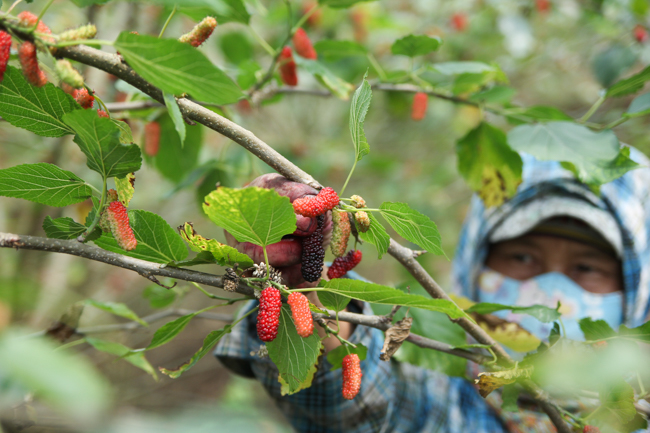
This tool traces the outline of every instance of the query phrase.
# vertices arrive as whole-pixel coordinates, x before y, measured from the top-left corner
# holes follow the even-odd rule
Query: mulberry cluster
[[[329,268],[327,274],[328,278],[331,279],[340,278],[355,267],[361,262],[362,258],[362,252],[359,250],[350,250],[348,254],[343,257],[337,257]]]
[[[302,245],[301,269],[302,277],[308,282],[316,282],[321,276],[323,268],[325,254],[325,250],[322,245],[323,241],[323,235],[322,230],[324,225],[325,217],[321,214],[318,218],[318,227],[314,232],[303,240]]]
[[[160,138],[160,123],[153,121],[146,124],[144,130],[145,137],[145,141],[144,150],[147,155],[152,157],[157,155],[159,150]]]
[[[11,46],[12,42],[11,36],[5,31],[0,31],[0,83],[3,79],[7,66],[10,55]]]
[[[257,319],[257,330],[258,336],[262,341],[267,342],[273,341],[277,337],[281,307],[281,295],[279,290],[273,287],[266,287],[261,293],[259,301],[260,303]]]
[[[183,35],[178,40],[183,43],[188,43],[194,47],[198,47],[204,43],[209,37],[213,32],[217,25],[217,20],[213,17],[206,17],[199,23],[189,32]]]
[[[118,200],[117,200],[110,203],[106,210],[106,214],[111,233],[121,248],[127,251],[135,249],[137,245],[137,241],[131,228],[129,223],[129,219],[127,211],[123,204]]]
[[[323,214],[330,210],[339,204],[339,198],[336,192],[331,187],[325,187],[315,196],[304,197],[294,200],[293,205],[295,213],[302,215],[302,216],[312,218]]]
[[[342,371],[343,383],[342,394],[345,399],[352,400],[359,392],[361,384],[362,373],[360,365],[360,360],[357,354],[348,354],[343,358],[342,365]]]
[[[72,96],[74,97],[77,103],[81,105],[81,107],[85,109],[89,109],[93,107],[94,101],[95,99],[93,95],[89,93],[86,88],[82,88],[74,91]]]
[[[309,302],[306,296],[298,292],[292,292],[288,297],[288,303],[291,307],[292,315],[297,332],[301,337],[306,338],[312,335],[314,327],[311,312],[309,306]]]
[[[292,40],[295,49],[297,54],[304,58],[316,60],[317,58],[317,54],[311,42],[304,29],[300,28],[294,33]]]
[[[296,86],[298,83],[297,71],[297,67],[293,57],[292,51],[290,47],[285,46],[282,51],[279,57],[279,67],[281,78],[284,84],[291,86]]]
[[[26,79],[33,85],[37,87],[43,87],[47,82],[47,78],[39,66],[38,63],[36,47],[33,42],[25,41],[19,45],[18,54],[23,73]]]
[[[415,94],[412,105],[412,109],[411,116],[413,120],[417,121],[422,120],[425,116],[428,102],[428,98],[427,93],[419,92]]]
[[[333,210],[332,215],[333,226],[332,239],[330,247],[332,252],[336,257],[344,256],[347,249],[348,240],[351,232],[351,227],[347,212],[343,211]]]

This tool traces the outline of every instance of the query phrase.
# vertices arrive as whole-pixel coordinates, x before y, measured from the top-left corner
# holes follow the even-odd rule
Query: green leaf
[[[586,340],[599,340],[604,339],[615,336],[617,334],[605,320],[594,320],[588,317],[585,317],[579,321],[580,328],[584,334]]]
[[[88,299],[84,302],[88,305],[93,306],[100,309],[110,313],[118,316],[123,317],[136,322],[143,326],[147,327],[149,325],[140,318],[128,307],[125,304],[106,301],[99,301],[91,299]]]
[[[229,31],[231,32],[221,34],[219,38],[219,46],[228,61],[236,65],[240,65],[246,62],[252,61],[254,53],[253,43],[252,43],[248,34],[241,31]]]
[[[441,245],[441,239],[436,224],[426,216],[410,208],[406,203],[399,203],[383,202],[379,209],[381,214],[398,234],[407,240],[416,244],[429,252],[439,255],[444,255]]]
[[[167,323],[158,329],[155,333],[150,344],[146,348],[145,350],[150,350],[166,344],[177,336],[189,323],[195,316],[207,310],[203,309],[180,317]]]
[[[508,110],[510,114],[507,115],[508,120],[512,123],[518,124],[525,123],[521,118],[525,118],[533,120],[543,121],[566,120],[570,121],[574,119],[570,116],[555,107],[541,106],[533,106],[523,109],[512,109]]]
[[[295,61],[300,68],[305,70],[311,74],[324,86],[340,99],[344,100],[348,100],[353,90],[354,92],[354,86],[333,73],[321,63],[316,60],[305,59],[299,56],[294,57]]]
[[[200,51],[188,44],[182,43],[174,39],[161,39],[152,36],[138,35],[125,31],[120,34],[115,43],[115,48],[119,51],[130,66],[145,79],[165,92],[177,95],[188,93],[195,99],[216,104],[228,104],[236,102],[244,95],[234,82],[222,71],[211,63]]]
[[[76,132],[75,142],[87,157],[87,167],[101,174],[104,178],[125,176],[129,173],[139,170],[142,163],[140,149],[136,144],[123,145],[120,141],[120,129],[109,119],[100,117],[92,110],[77,110],[66,114],[63,118],[64,122]]]
[[[0,196],[20,198],[50,206],[61,207],[81,202],[92,196],[92,189],[80,178],[71,172],[60,168],[52,164],[44,163],[24,164],[0,170]]]
[[[370,86],[366,79],[367,72],[361,84],[355,92],[351,102],[349,120],[349,126],[355,152],[355,162],[360,161],[364,155],[368,154],[370,150],[365,134],[363,125],[372,97],[372,91]]]
[[[445,62],[432,64],[430,68],[444,75],[456,75],[468,73],[474,74],[478,74],[486,72],[491,72],[495,70],[494,67],[485,63],[472,61],[458,61],[456,62]]]
[[[642,89],[646,81],[650,80],[650,65],[642,71],[628,78],[619,81],[609,88],[606,93],[606,97],[620,97],[634,93]]]
[[[506,305],[494,303],[478,303],[465,310],[467,313],[474,312],[480,314],[490,314],[497,311],[506,310],[510,310],[515,313],[527,314],[543,322],[548,323],[558,320],[561,316],[557,308],[555,309],[541,305],[535,305],[524,307]]]
[[[244,24],[249,24],[250,16],[242,0],[185,0],[181,3],[176,0],[153,0],[154,2],[172,7],[178,5],[179,12],[183,13],[190,17],[195,21],[199,21],[206,16],[215,14],[219,23],[223,24],[227,22],[238,22]]]
[[[314,46],[314,48],[318,54],[319,58],[323,58],[327,61],[336,61],[344,58],[356,56],[367,56],[367,49],[357,42],[351,41],[331,40],[325,39],[317,42]]]
[[[156,371],[146,358],[144,352],[138,352],[132,353],[133,350],[119,343],[90,337],[86,337],[85,341],[99,351],[106,352],[117,356],[148,373],[157,381],[158,377]]]
[[[12,66],[8,66],[0,87],[0,116],[13,125],[27,130],[41,136],[58,137],[73,133],[72,129],[62,121],[63,116],[67,113],[81,108],[73,98],[62,90],[49,83],[42,87],[34,87],[27,82],[20,70]]]
[[[115,182],[118,198],[127,208],[134,194],[134,190],[135,176],[132,172],[121,178],[114,178]]]
[[[456,149],[458,156],[458,169],[471,188],[479,194],[487,207],[498,206],[516,193],[517,187],[521,182],[523,163],[519,154],[509,147],[505,134],[500,129],[482,121],[478,126],[457,142]]]
[[[291,311],[288,305],[284,304],[282,307],[278,335],[273,341],[266,343],[270,359],[275,363],[278,368],[280,376],[288,385],[288,394],[296,393],[307,378],[312,367],[317,362],[322,350],[322,345],[320,339],[316,333],[304,339],[298,335],[292,319]]]
[[[296,229],[296,218],[293,208],[288,197],[280,196],[275,190],[256,187],[237,189],[221,187],[206,196],[203,210],[214,223],[230,232],[239,242],[249,242],[261,246],[266,246],[280,241],[283,236],[293,233]]]
[[[332,366],[329,371],[333,371],[342,367],[342,362],[344,357],[349,354],[358,354],[360,361],[366,360],[367,354],[367,347],[361,344],[357,343],[355,348],[347,346],[341,345],[327,353],[327,359]]]
[[[156,120],[160,126],[160,144],[158,153],[152,159],[158,171],[166,178],[175,183],[181,182],[190,172],[196,168],[202,146],[203,138],[203,127],[200,125],[188,126],[186,130],[186,139],[184,147],[181,142],[172,120],[169,115],[163,115]]]
[[[147,299],[149,303],[152,308],[163,308],[172,304],[175,300],[177,295],[174,289],[167,289],[160,286],[156,284],[152,284],[146,288],[143,292],[143,298]]]
[[[390,287],[358,280],[344,279],[334,279],[327,282],[325,286],[327,290],[340,295],[372,303],[392,305],[400,305],[406,307],[412,307],[441,312],[446,314],[453,319],[468,316],[451,301],[442,299],[433,299],[418,295],[413,295],[405,293],[400,290]]]
[[[336,311],[341,311],[345,309],[351,299],[345,296],[334,293],[321,291],[317,292],[318,298],[325,308]]]
[[[370,220],[370,226],[367,232],[361,232],[358,224],[355,220],[355,224],[358,233],[361,240],[373,244],[377,249],[378,253],[378,257],[380,260],[387,251],[390,243],[390,237],[383,226],[371,212],[367,212]]]
[[[86,226],[76,222],[71,218],[68,217],[52,219],[50,216],[46,216],[42,226],[48,238],[63,239],[67,240],[76,238],[86,230]]]
[[[626,117],[637,117],[645,115],[650,114],[650,93],[646,93],[636,97],[631,103],[627,110],[623,115]]]
[[[130,128],[129,124],[122,120],[111,118],[110,120],[117,126],[120,131],[119,141],[123,144],[131,144],[134,142],[131,128]]]
[[[475,102],[489,103],[498,104],[508,104],[517,91],[511,87],[503,86],[495,86],[489,89],[481,91],[470,96],[469,100]]]
[[[110,407],[110,386],[101,374],[97,371],[88,358],[69,351],[60,350],[50,341],[43,338],[25,338],[25,336],[5,331],[0,337],[0,367],[3,377],[3,392],[7,385],[14,384],[21,388],[21,398],[27,391],[38,396],[39,400],[56,407],[81,424],[97,422]]]
[[[608,87],[625,71],[636,63],[637,55],[630,46],[625,46],[619,43],[615,43],[595,56],[592,63],[592,72],[599,82],[604,87]]]
[[[501,394],[502,400],[501,410],[508,412],[519,412],[519,408],[517,403],[520,392],[520,388],[513,384],[503,386],[502,396]]]
[[[442,39],[438,37],[431,37],[424,35],[414,35],[412,34],[395,41],[391,47],[391,52],[396,55],[403,55],[413,57],[429,54],[431,52],[438,50],[442,43]]]
[[[207,264],[212,264],[216,263],[214,256],[209,251],[204,251],[199,253],[193,258],[179,261],[171,262],[168,266],[180,267],[184,267],[200,265]]]
[[[173,94],[168,93],[164,93],[163,97],[166,106],[168,110],[169,115],[173,122],[180,139],[181,147],[183,147],[186,135],[186,129],[185,122],[182,115],[179,107],[177,103],[176,99]]]
[[[312,384],[314,376],[318,369],[317,366],[317,363],[311,366],[307,374],[306,378],[302,381],[298,387],[291,390],[290,385],[279,375],[278,380],[281,385],[281,389],[280,391],[282,396],[289,395],[296,393],[304,389],[309,388]]]
[[[119,247],[117,243],[110,234],[104,233],[100,238],[93,241],[98,247],[132,257],[153,262],[165,264],[185,259],[189,253],[181,237],[163,218],[156,214],[141,210],[128,211],[130,223],[137,241],[137,247],[131,251],[125,251]]]
[[[318,0],[319,5],[325,5],[335,9],[348,8],[353,6],[359,3],[377,1],[375,0]]]
[[[233,265],[238,262],[242,269],[248,268],[253,265],[253,260],[245,254],[240,252],[234,248],[221,243],[214,239],[207,239],[197,233],[194,229],[191,223],[187,222],[182,226],[178,228],[182,237],[189,245],[192,250],[196,252],[207,252],[212,255],[212,263],[218,263],[220,266]]]
[[[648,343],[650,343],[650,322],[646,322],[646,323],[638,327],[634,328],[629,328],[623,324],[619,329],[619,335],[627,339],[631,339]]]
[[[601,404],[598,418],[611,419],[618,423],[625,423],[633,419],[636,413],[634,404],[635,400],[634,395],[634,389],[627,383],[622,380],[609,388],[603,390],[599,393]]]
[[[204,339],[202,347],[194,354],[190,360],[175,369],[170,370],[161,367],[160,371],[165,374],[174,379],[179,377],[184,372],[191,368],[203,357],[210,352],[213,346],[225,335],[231,332],[232,326],[227,324],[223,329],[210,332]]]
[[[610,130],[597,133],[584,126],[569,122],[560,121],[533,125],[521,125],[514,128],[508,133],[508,142],[513,149],[531,154],[540,160],[557,160],[570,163],[579,180],[590,185],[598,185],[611,180],[636,167],[635,163],[628,158],[629,150],[621,149],[616,135]]]

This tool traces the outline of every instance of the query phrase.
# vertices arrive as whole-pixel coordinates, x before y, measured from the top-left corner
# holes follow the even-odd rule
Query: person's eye
[[[581,273],[595,273],[602,272],[602,270],[595,266],[590,265],[590,264],[583,263],[581,264],[577,264],[576,266],[576,270]]]
[[[512,260],[513,260],[519,263],[529,265],[527,264],[532,264],[534,260],[533,256],[531,254],[523,253],[515,253],[511,255]]]

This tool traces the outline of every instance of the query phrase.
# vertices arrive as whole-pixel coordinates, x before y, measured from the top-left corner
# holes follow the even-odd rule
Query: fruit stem
[[[36,30],[37,27],[42,18],[53,2],[55,0],[48,0],[47,4],[44,6],[37,18],[37,20],[32,29],[30,30],[32,31]]]
[[[249,300],[251,298],[246,297],[242,298],[231,298],[221,297],[208,292],[204,289],[198,284],[194,282],[191,282],[192,286],[193,285],[204,294],[210,298],[213,299],[228,301],[227,305],[233,304],[233,303],[245,300]]]
[[[342,196],[353,173],[356,167],[358,161],[355,155],[355,161],[344,184],[339,195],[340,196]]]
[[[585,114],[578,121],[578,123],[583,123],[585,122],[595,113],[605,100],[606,96],[604,94],[599,97],[599,98]]]
[[[78,242],[84,243],[87,237],[95,228],[100,220],[101,214],[105,204],[107,195],[107,178],[103,176],[103,187],[100,201],[99,206],[94,219],[90,226],[86,230],[85,232],[80,235],[77,239]]]
[[[263,250],[264,254],[265,262],[266,275],[265,280],[269,280],[269,276],[270,272],[269,270],[270,266],[269,262],[268,257],[266,246],[263,246]]]
[[[162,38],[162,37],[168,26],[171,20],[175,14],[177,10],[177,6],[175,3],[174,6],[166,21],[163,26],[163,27],[160,32],[158,38]]]

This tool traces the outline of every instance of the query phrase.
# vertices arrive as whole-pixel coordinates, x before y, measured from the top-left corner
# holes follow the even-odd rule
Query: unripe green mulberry
[[[369,215],[364,211],[359,211],[354,213],[356,223],[357,223],[359,231],[363,233],[367,232],[370,226],[371,220],[370,222]]]
[[[337,257],[344,256],[347,249],[347,245],[351,230],[351,228],[347,212],[335,210],[333,210],[332,213],[333,228],[331,245],[331,252]]]
[[[67,84],[76,89],[83,87],[84,83],[84,80],[80,73],[76,70],[68,60],[58,60],[56,63],[56,72],[59,77],[61,81]]]
[[[364,199],[360,196],[358,195],[352,195],[351,198],[351,205],[357,208],[362,208],[366,207],[366,203]]]
[[[210,16],[205,18],[192,29],[189,33],[182,35],[178,40],[183,43],[187,43],[195,47],[199,47],[212,33],[217,26],[217,22],[215,18]]]
[[[97,33],[97,29],[95,25],[89,24],[77,28],[65,31],[59,35],[59,41],[67,41],[78,40],[91,39],[95,37]]]

